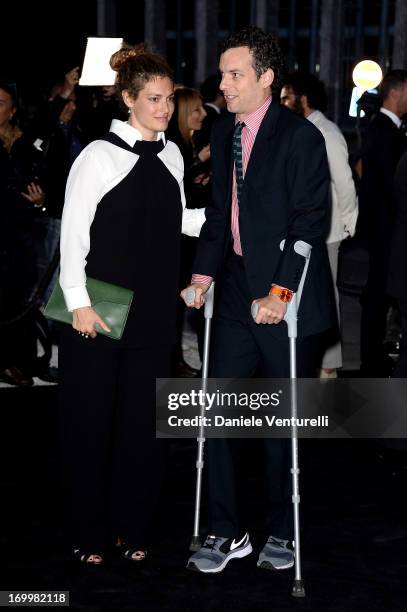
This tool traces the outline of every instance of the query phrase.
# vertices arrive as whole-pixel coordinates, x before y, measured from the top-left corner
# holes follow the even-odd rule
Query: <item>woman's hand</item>
[[[102,329],[108,332],[112,331],[92,307],[84,307],[73,310],[73,316],[72,327],[81,334],[95,338],[97,334],[95,330],[95,323],[99,324]]]
[[[43,206],[45,199],[46,194],[43,191],[39,184],[32,182],[27,185],[27,189],[28,193],[21,192],[21,195],[31,202],[34,206],[39,207]]]
[[[197,156],[198,156],[199,160],[203,163],[210,159],[210,146],[208,143],[208,145],[202,148],[199,152]]]
[[[208,174],[201,174],[197,176],[196,176],[193,181],[195,184],[199,184],[203,186],[205,186],[209,183],[210,179],[210,175]]]
[[[80,67],[78,66],[72,69],[65,74],[65,78],[63,86],[60,95],[63,99],[68,99],[75,87],[79,81],[79,73]]]

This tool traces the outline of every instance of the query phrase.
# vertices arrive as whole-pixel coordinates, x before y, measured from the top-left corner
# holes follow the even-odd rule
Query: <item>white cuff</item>
[[[192,237],[199,237],[200,232],[203,225],[205,221],[205,208],[200,208],[190,209],[184,208],[183,212],[182,225],[182,233]]]
[[[68,311],[72,312],[74,310],[78,308],[91,306],[90,298],[87,291],[86,286],[80,286],[67,289],[63,289],[64,297]]]

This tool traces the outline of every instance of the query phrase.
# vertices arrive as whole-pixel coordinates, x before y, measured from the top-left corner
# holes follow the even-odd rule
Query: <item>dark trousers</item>
[[[161,444],[155,437],[155,377],[167,377],[169,373],[171,346],[136,349],[107,348],[75,334],[69,329],[61,337],[59,359],[61,376],[60,431],[61,464],[66,505],[71,529],[71,540],[74,545],[95,552],[113,543],[118,536],[128,544],[141,547],[146,545],[150,523],[159,491],[161,460]]]
[[[399,300],[398,303],[401,315],[401,333],[402,337],[401,342],[401,348],[398,362],[392,377],[401,378],[407,377],[407,300]]]
[[[239,377],[248,378],[257,374],[262,377],[279,378],[289,377],[289,346],[288,335],[283,339],[276,338],[270,325],[257,325],[252,321],[250,313],[251,300],[242,258],[231,254],[227,267],[218,308],[220,315],[214,321],[211,363],[211,376],[222,378]],[[238,463],[244,460],[246,441],[237,439],[209,439],[207,443],[210,532],[223,537],[238,537],[242,528],[239,513],[238,500],[244,497],[245,484],[239,476]],[[291,443],[289,439],[263,439],[258,442],[263,445],[267,500],[268,504],[266,527],[269,534],[285,539],[293,539],[291,492]],[[319,335],[297,339],[297,376],[302,377],[314,377],[323,352],[323,343]]]
[[[385,376],[386,372],[384,368],[385,360],[383,345],[386,333],[387,314],[392,301],[386,293],[388,261],[388,252],[378,249],[371,249],[369,260],[369,272],[367,282],[361,298],[361,328],[360,332],[361,368],[368,376]]]

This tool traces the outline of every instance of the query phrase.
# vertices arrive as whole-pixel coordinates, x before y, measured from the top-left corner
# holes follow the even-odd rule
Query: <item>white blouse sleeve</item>
[[[61,253],[60,276],[60,283],[68,310],[72,311],[78,308],[91,305],[86,288],[86,276],[85,272],[86,260],[90,247],[90,228],[103,191],[103,172],[95,157],[93,150],[88,147],[75,160],[68,177],[62,218],[60,246]]]
[[[184,189],[184,162],[181,154],[178,148],[180,161],[182,169],[182,178],[179,184],[183,209],[182,224],[182,233],[192,237],[198,237],[202,226],[205,221],[205,208],[200,208],[190,209],[186,208],[186,201]]]
[[[202,226],[205,221],[205,209],[201,208],[189,209],[185,207],[185,197],[184,193],[183,182],[180,186],[182,197],[183,206],[182,229],[182,233],[194,237],[198,237],[200,233]]]

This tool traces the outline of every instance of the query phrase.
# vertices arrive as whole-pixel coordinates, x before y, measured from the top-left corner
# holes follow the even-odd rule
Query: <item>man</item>
[[[271,86],[278,81],[283,62],[276,38],[252,26],[225,40],[220,60],[221,88],[230,113],[216,123],[212,132],[211,147],[213,166],[213,206],[206,208],[206,219],[198,245],[192,286],[195,290],[195,307],[200,308],[211,280],[217,278],[217,295],[212,342],[211,377],[251,377],[258,371],[265,377],[289,377],[289,347],[286,324],[282,322],[289,301],[298,287],[305,259],[294,252],[293,245],[299,239],[312,245],[312,255],[299,312],[299,337],[297,343],[298,376],[313,376],[320,358],[320,333],[332,325],[334,310],[329,265],[325,244],[328,222],[328,197],[329,175],[324,142],[320,132],[311,125],[271,100]],[[206,573],[220,573],[232,558],[242,558],[252,551],[249,536],[239,522],[234,457],[244,457],[238,440],[208,440],[208,466],[210,533],[201,549],[190,558],[188,568]],[[294,557],[291,542],[293,534],[290,480],[290,440],[263,440],[267,476],[268,516],[267,532],[270,536],[258,559],[258,566],[279,569],[292,568]],[[259,307],[255,324],[249,312],[254,299]],[[280,252],[280,242],[285,239],[284,251]]]
[[[348,161],[348,150],[346,142],[339,128],[323,114],[327,106],[327,96],[324,85],[315,75],[302,75],[297,73],[287,77],[281,91],[280,100],[282,104],[309,120],[319,129],[324,138],[327,152],[330,175],[331,211],[331,221],[329,234],[327,238],[327,246],[332,275],[334,283],[337,309],[339,318],[339,295],[336,285],[337,277],[339,248],[342,240],[355,233],[358,210],[356,192],[351,170]],[[340,341],[335,338],[323,356],[321,368],[321,378],[333,378],[337,376],[337,369],[342,367],[342,350]]]
[[[396,221],[392,238],[392,244],[389,262],[388,284],[387,286],[389,295],[393,296],[397,299],[401,316],[401,331],[402,335],[400,356],[395,370],[393,374],[395,378],[407,378],[407,243],[406,239],[407,235],[407,149],[403,154],[397,166],[395,174],[396,216]]]
[[[386,319],[389,306],[389,299],[386,292],[388,263],[395,217],[394,175],[397,164],[407,144],[406,136],[401,129],[401,118],[407,111],[407,70],[393,70],[384,77],[381,86],[382,107],[367,129],[364,137],[362,149],[361,213],[369,254],[369,268],[368,279],[362,297],[361,336],[361,372],[367,376],[389,376],[389,370],[383,348],[386,331]]]

